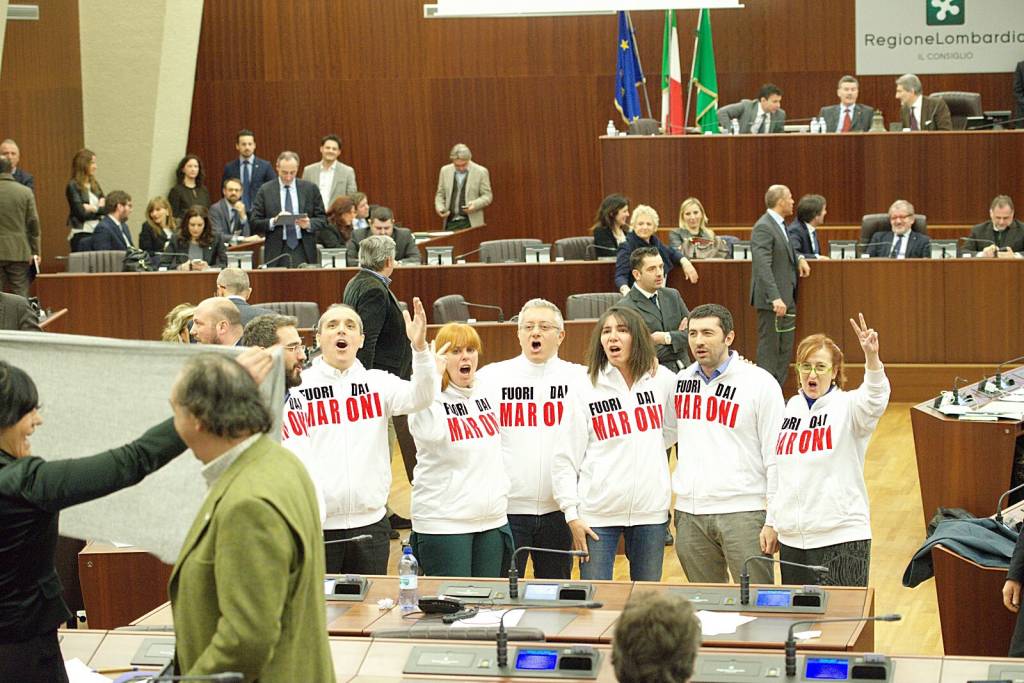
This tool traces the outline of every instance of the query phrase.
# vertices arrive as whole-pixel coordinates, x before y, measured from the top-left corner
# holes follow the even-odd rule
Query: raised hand
[[[447,367],[447,360],[446,355],[451,343],[447,342],[439,349],[436,348],[436,341],[430,341],[430,349],[435,358],[435,362],[438,375],[442,377]]]
[[[881,368],[881,364],[879,360],[879,341],[878,334],[873,328],[869,328],[866,323],[862,313],[858,313],[859,322],[851,318],[850,323],[858,337],[858,341],[865,355],[867,369],[876,370]]]
[[[413,297],[413,304],[414,315],[411,317],[407,310],[403,310],[403,317],[405,321],[407,336],[411,343],[414,350],[418,351],[422,351],[427,348],[426,339],[426,316],[421,300],[417,297]]]

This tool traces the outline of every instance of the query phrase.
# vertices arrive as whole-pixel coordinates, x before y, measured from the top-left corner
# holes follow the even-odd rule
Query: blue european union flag
[[[615,105],[627,123],[633,122],[639,119],[641,115],[641,107],[639,94],[637,88],[643,84],[644,79],[640,66],[631,28],[630,22],[625,11],[618,11],[617,72],[615,90]]]

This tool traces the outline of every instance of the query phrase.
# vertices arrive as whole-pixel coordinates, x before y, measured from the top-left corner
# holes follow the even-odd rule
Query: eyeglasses
[[[898,220],[903,221],[912,218],[913,216],[905,214],[892,214],[888,217],[892,220]]]
[[[303,343],[301,342],[297,342],[283,346],[286,351],[293,352],[303,347]]]
[[[519,325],[519,330],[531,332],[538,328],[543,333],[551,333],[549,332],[560,330],[561,328],[554,324],[545,322],[539,323],[524,323]]]
[[[796,314],[791,314],[787,313],[782,316],[775,317],[775,331],[778,333],[785,333],[794,332],[796,329]]]
[[[799,373],[807,375],[813,373],[819,376],[827,374],[832,371],[833,366],[831,364],[821,363],[812,364],[810,363],[805,362],[801,363],[797,363],[796,366]]]

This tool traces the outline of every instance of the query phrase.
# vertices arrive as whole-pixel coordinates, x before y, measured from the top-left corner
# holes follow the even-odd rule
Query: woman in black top
[[[223,268],[227,266],[227,252],[224,244],[219,238],[219,233],[214,233],[206,207],[194,206],[187,210],[182,218],[177,233],[168,243],[167,252],[181,256],[169,256],[164,258],[162,263],[169,267],[175,267],[179,270],[205,270],[210,267]]]
[[[168,198],[174,217],[179,220],[190,207],[197,205],[209,209],[211,202],[209,193],[204,184],[205,174],[203,165],[199,157],[193,154],[188,154],[180,161],[176,170],[177,184],[169,191]]]
[[[327,212],[327,227],[317,231],[317,241],[326,248],[345,248],[352,239],[353,226],[357,213],[356,205],[351,197],[344,195],[340,195],[334,199]]]
[[[619,245],[623,243],[629,230],[629,200],[621,194],[612,194],[605,197],[601,204],[595,217],[595,223],[591,228],[594,238],[594,245],[596,258],[615,256]]]
[[[139,248],[151,254],[166,251],[167,244],[176,232],[177,225],[169,203],[164,197],[159,196],[150,200],[147,206],[146,213],[147,221],[142,225],[139,235]]]
[[[69,207],[68,226],[70,230],[68,238],[71,252],[88,250],[88,241],[98,221],[106,214],[105,197],[96,177],[96,156],[91,150],[83,148],[73,156],[71,178],[66,188],[66,197]]]
[[[89,457],[49,461],[32,456],[29,437],[42,422],[38,409],[38,392],[31,378],[23,371],[0,360],[0,681],[17,681],[21,683],[62,683],[67,681],[56,629],[72,615],[61,596],[62,587],[53,563],[58,535],[58,518],[60,509],[86,502],[135,484],[185,450],[185,446],[174,429],[172,418],[164,421],[130,444]]]

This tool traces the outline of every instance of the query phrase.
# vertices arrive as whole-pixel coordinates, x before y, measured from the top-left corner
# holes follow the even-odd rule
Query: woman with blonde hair
[[[615,286],[625,297],[634,283],[630,261],[630,256],[634,250],[643,247],[657,248],[664,262],[664,275],[667,284],[668,274],[675,264],[683,268],[686,279],[692,283],[696,283],[698,279],[697,271],[687,258],[671,249],[659,240],[656,234],[659,223],[659,216],[652,207],[642,204],[634,208],[630,221],[631,231],[627,234],[625,239],[618,247],[615,275]]]
[[[100,219],[107,213],[105,205],[105,196],[96,177],[96,154],[84,147],[74,155],[71,165],[72,169],[71,179],[66,187],[66,197],[69,207],[69,215],[68,219],[70,250],[74,252],[87,250],[91,236]]]
[[[165,324],[161,336],[161,341],[167,342],[190,343],[190,332],[189,328],[195,311],[195,306],[190,303],[185,303],[175,306],[165,317]]]
[[[448,323],[440,329],[433,343],[438,349],[438,369],[442,379],[439,393],[430,407],[409,416],[409,428],[415,440],[417,451],[411,502],[412,532],[410,542],[425,574],[432,576],[501,577],[508,569],[514,544],[507,518],[507,500],[510,484],[504,468],[498,416],[495,412],[498,402],[475,377],[482,349],[480,337],[472,326],[461,323]]]
[[[729,245],[722,239],[717,237],[712,229],[708,228],[708,217],[700,200],[694,197],[687,197],[679,207],[678,228],[673,230],[669,236],[669,244],[672,250],[690,259],[725,258],[729,255]]]

